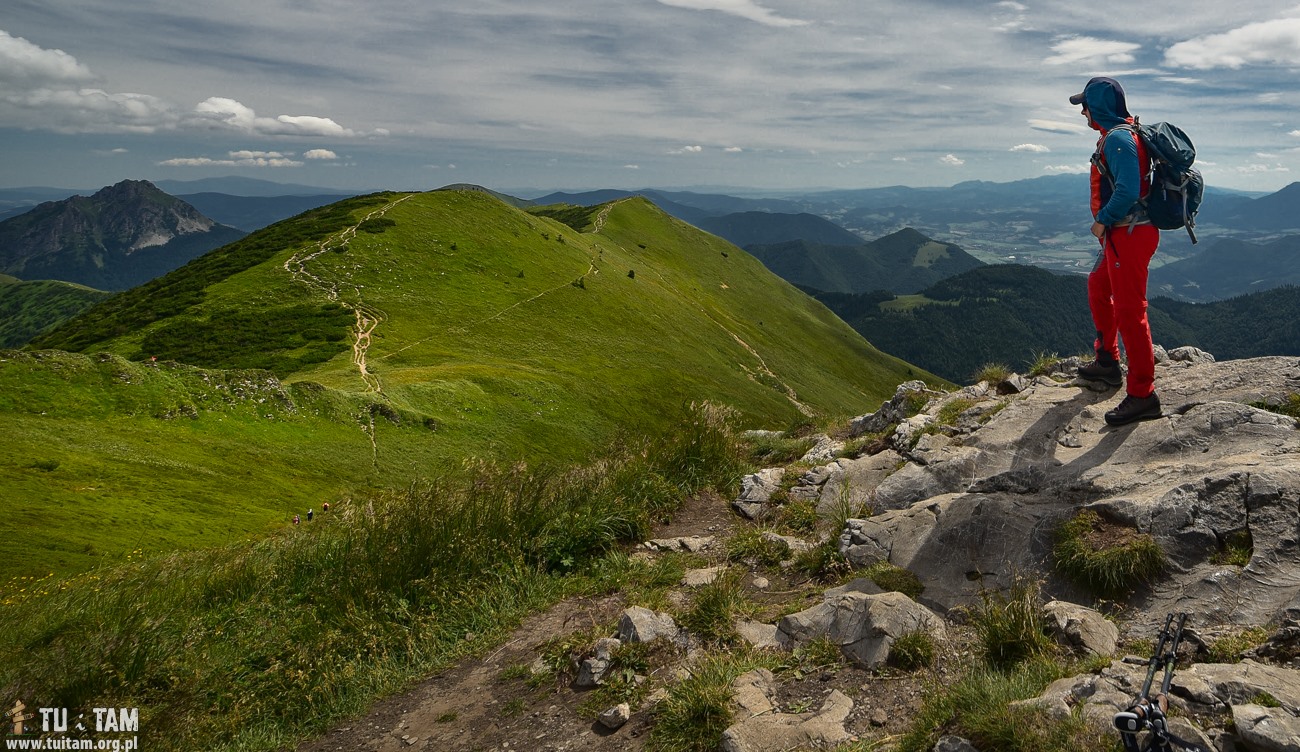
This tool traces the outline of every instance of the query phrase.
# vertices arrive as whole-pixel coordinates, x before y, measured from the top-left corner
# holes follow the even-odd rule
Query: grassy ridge
[[[77,315],[111,295],[110,293],[64,282],[46,280],[26,282],[0,274],[0,348],[21,346],[40,334]]]
[[[603,591],[654,579],[655,573],[612,551],[618,543],[643,539],[651,521],[704,487],[732,491],[745,467],[727,413],[708,407],[693,412],[670,434],[618,441],[596,462],[566,469],[481,465],[396,494],[383,494],[339,506],[313,523],[253,542],[205,551],[136,560],[59,583],[38,582],[0,602],[6,629],[0,639],[0,689],[35,706],[86,708],[102,704],[138,708],[145,749],[275,749],[326,727],[333,719],[358,712],[376,697],[498,638],[515,620],[566,593]]]
[[[0,364],[0,430],[19,438],[0,449],[0,498],[15,510],[0,577],[76,571],[144,545],[149,551],[212,545],[281,527],[294,514],[369,487],[400,487],[474,457],[579,462],[623,430],[664,431],[681,405],[705,400],[736,407],[747,426],[780,428],[810,416],[841,417],[873,409],[905,379],[928,376],[876,351],[822,306],[774,276],[749,254],[667,216],[641,198],[589,210],[528,213],[475,190],[375,195],[321,208],[249,236],[139,289],[122,293],[39,341],[102,355],[15,357]],[[373,324],[365,380],[353,360],[351,324],[359,317]],[[236,400],[219,399],[211,380],[249,379],[267,390]],[[278,378],[230,369],[269,368]],[[304,408],[323,401],[335,406],[320,413]]]

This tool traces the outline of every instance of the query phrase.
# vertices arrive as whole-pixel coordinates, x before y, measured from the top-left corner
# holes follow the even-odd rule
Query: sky
[[[232,175],[349,190],[425,190],[463,181],[518,194],[599,188],[729,188],[768,192],[895,185],[946,186],[969,180],[1009,181],[1085,170],[1096,137],[1067,99],[1095,75],[1121,80],[1132,112],[1146,122],[1174,122],[1193,138],[1207,186],[1272,192],[1300,178],[1300,1],[964,0],[309,0],[5,0],[0,15],[0,187],[94,188],[127,179],[185,180]]]

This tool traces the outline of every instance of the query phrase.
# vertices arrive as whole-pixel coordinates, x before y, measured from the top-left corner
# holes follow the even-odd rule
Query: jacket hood
[[[1092,122],[1103,130],[1109,130],[1118,125],[1125,123],[1131,116],[1127,110],[1124,91],[1118,82],[1110,78],[1098,77],[1090,80],[1082,93],[1082,99],[1090,114]]]

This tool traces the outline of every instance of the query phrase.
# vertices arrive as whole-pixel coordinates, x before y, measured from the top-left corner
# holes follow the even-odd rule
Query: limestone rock
[[[960,737],[947,735],[940,738],[934,747],[932,752],[980,752],[977,748],[972,745],[970,741]]]
[[[878,484],[872,495],[876,514],[865,520],[851,520],[840,538],[840,551],[856,565],[885,560],[919,575],[927,602],[946,609],[978,602],[980,588],[1004,588],[1015,573],[1048,570],[1054,530],[1084,505],[1156,539],[1173,563],[1144,597],[1134,616],[1140,629],[1148,630],[1169,611],[1191,611],[1204,624],[1258,624],[1279,622],[1291,608],[1300,615],[1300,552],[1295,532],[1300,526],[1300,433],[1293,418],[1252,407],[1249,403],[1281,404],[1300,389],[1300,358],[1277,357],[1215,362],[1169,361],[1157,367],[1157,384],[1166,413],[1161,418],[1118,428],[1106,426],[1103,416],[1119,397],[1039,379],[955,443],[934,442]],[[1214,563],[1226,540],[1247,533],[1253,542],[1253,556],[1245,568]],[[1075,602],[1087,596],[1055,581],[1053,594]]]
[[[667,552],[682,552],[697,553],[709,549],[714,543],[716,539],[712,536],[687,536],[678,538],[654,539],[646,542],[646,547],[654,551]]]
[[[657,639],[678,640],[680,629],[671,615],[651,610],[640,606],[634,606],[625,610],[618,625],[618,635],[620,640],[631,643],[648,643]]]
[[[902,593],[888,592],[875,595],[855,592],[849,592],[829,598],[821,604],[801,612],[783,617],[777,626],[782,643],[796,648],[822,636],[839,646],[845,658],[864,668],[877,668],[888,661],[890,647],[896,638],[921,629],[928,632],[937,640],[946,639],[946,631],[941,620],[925,607],[916,603]]]
[[[1251,748],[1260,752],[1300,752],[1300,718],[1280,708],[1271,708],[1250,704],[1232,706],[1232,717],[1237,733]]]
[[[853,700],[834,689],[817,712],[796,714],[772,712],[770,698],[765,698],[768,710],[753,711],[763,706],[763,701],[751,696],[741,708],[749,714],[724,731],[720,749],[724,752],[774,752],[781,750],[830,748],[848,741],[850,736],[843,726],[854,706]],[[737,684],[750,681],[746,675],[737,680]],[[742,689],[736,693],[749,692],[752,696],[753,689]]]
[[[616,706],[610,708],[600,713],[597,720],[603,727],[613,730],[620,728],[627,723],[631,716],[631,711],[629,703],[621,703]]]
[[[1049,626],[1058,638],[1068,645],[1084,652],[1107,657],[1114,655],[1118,647],[1119,631],[1117,627],[1098,612],[1086,607],[1062,601],[1051,601],[1042,608]]]
[[[896,390],[895,395],[875,412],[855,418],[850,425],[850,435],[854,437],[869,433],[878,433],[892,424],[899,423],[908,417],[907,404],[923,395],[933,394],[922,381],[914,380],[902,383]]]
[[[579,672],[574,684],[577,688],[591,688],[601,685],[605,676],[612,664],[613,653],[621,644],[620,640],[612,638],[601,638],[596,641],[594,648],[594,655],[581,661],[579,668]]]

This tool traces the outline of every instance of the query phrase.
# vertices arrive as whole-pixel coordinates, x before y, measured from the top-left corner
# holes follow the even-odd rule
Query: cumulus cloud
[[[731,146],[733,147],[726,147],[724,150],[725,153],[742,153],[744,150],[740,147]]]
[[[938,160],[942,164],[950,166],[959,167],[965,164],[966,161],[952,154],[946,154]]]
[[[1080,164],[1076,165],[1049,165],[1044,167],[1045,172],[1056,174],[1068,174],[1087,173],[1090,169],[1090,165],[1086,164]]]
[[[353,131],[344,128],[330,118],[311,116],[297,116],[281,115],[275,118],[257,116],[254,110],[233,99],[221,97],[212,97],[195,106],[195,112],[201,119],[250,134],[267,135],[320,136],[342,137],[355,135]]]
[[[0,29],[0,89],[9,85],[23,85],[57,83],[73,83],[89,81],[94,78],[89,69],[77,61],[75,57],[57,49],[44,49],[20,37],[15,37]]]
[[[802,20],[785,18],[777,15],[775,11],[761,6],[751,0],[657,0],[664,5],[695,10],[713,10],[740,17],[766,25],[776,27],[806,26],[809,22]]]
[[[1129,64],[1135,61],[1134,52],[1140,48],[1139,44],[1082,36],[1065,38],[1054,44],[1052,49],[1056,54],[1045,59],[1045,63],[1051,65],[1072,65],[1081,64],[1104,65]]]
[[[623,165],[623,169],[635,170],[639,170],[640,166],[636,164],[627,164]]]
[[[1050,152],[1050,148],[1043,145],[1029,143],[1025,143],[1011,147],[1010,152],[1021,152],[1044,153]]]
[[[326,149],[314,149],[304,152],[303,157],[310,160],[334,160],[338,159],[337,155],[334,151]]]
[[[670,150],[668,154],[685,154],[700,153],[703,151],[703,147],[698,145],[692,145],[688,146],[685,146],[678,149]]]
[[[1277,173],[1283,173],[1291,171],[1287,167],[1280,165],[1249,164],[1236,168],[1237,172],[1244,174]]]
[[[206,157],[173,158],[158,163],[162,166],[176,166],[183,167],[206,166],[241,167],[301,167],[305,163],[292,159],[292,154],[271,151],[238,150],[229,152],[226,159],[214,159]]]
[[[1178,43],[1166,50],[1165,63],[1171,66],[1202,70],[1217,68],[1237,69],[1250,64],[1268,65],[1273,64],[1288,66],[1300,65],[1300,18],[1286,18],[1248,24],[1224,33],[1208,35]]]

